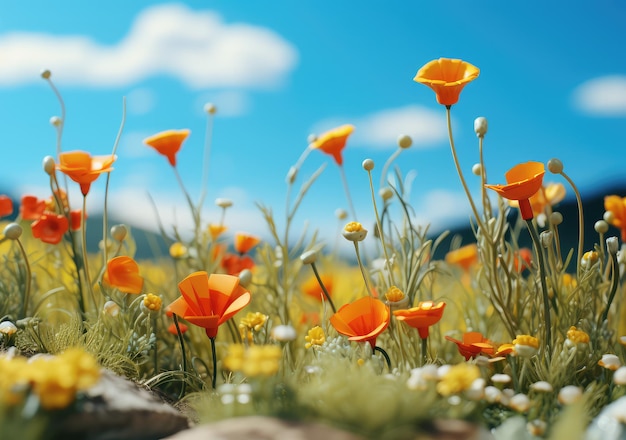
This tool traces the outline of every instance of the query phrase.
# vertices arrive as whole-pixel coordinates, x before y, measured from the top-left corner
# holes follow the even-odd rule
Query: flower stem
[[[94,306],[97,310],[97,304],[93,290],[93,287],[91,283],[91,278],[89,272],[88,259],[86,237],[86,195],[84,195],[83,199],[81,227],[82,231],[82,245],[83,267],[85,279],[85,283],[88,290],[92,299]]]
[[[346,176],[345,171],[343,166],[339,166],[339,168],[341,176],[349,207],[351,213],[354,221],[357,221],[357,217],[356,212],[351,199]]]
[[[368,170],[368,174],[369,180],[373,206],[378,230],[382,248],[385,258],[385,262],[389,276],[390,280],[390,285],[396,285],[394,278],[390,260],[388,255],[387,248],[384,237],[384,233],[377,207],[371,171]],[[401,151],[400,149],[397,151]]]
[[[26,274],[26,282],[23,300],[22,314],[22,318],[26,318],[28,311],[28,306],[30,297],[31,285],[31,270],[30,266],[25,249],[23,245],[19,239],[16,239],[18,244],[22,255],[25,267]]]
[[[427,362],[427,352],[428,342],[428,338],[421,338],[421,359],[422,361],[420,366],[424,366]]]
[[[371,290],[370,285],[367,274],[366,274],[364,266],[361,259],[359,249],[358,242],[354,240],[355,251],[357,259],[357,262],[362,274],[366,288],[369,294],[369,295],[373,297],[373,294]]]
[[[617,254],[611,253],[612,269],[612,274],[613,276],[609,295],[607,303],[604,311],[602,315],[600,323],[602,323],[608,319],[609,310],[616,293],[618,287],[619,281],[619,272]]]
[[[326,288],[321,278],[314,262],[312,262],[311,265],[313,271],[319,284],[326,299],[329,303],[333,311],[333,314],[337,312],[336,308],[331,298],[329,293]]]
[[[217,360],[215,342],[215,337],[210,337],[211,345],[212,357],[213,365],[212,386],[212,387],[215,391],[216,388],[217,370]]]
[[[173,314],[173,321],[177,332],[180,348],[181,346],[181,358],[182,356],[181,364],[183,373],[186,373],[187,369],[186,353],[185,346],[182,333],[179,326],[178,317],[176,314]],[[181,390],[179,394],[178,399],[179,400],[185,395],[186,387],[186,380],[183,380]]]
[[[381,354],[385,359],[386,363],[388,367],[389,372],[391,372],[392,371],[390,358],[389,357],[385,350],[380,347],[376,346],[374,347],[374,351],[377,351],[381,353]]]
[[[560,172],[561,176],[566,179],[571,186],[573,190],[576,197],[578,210],[579,230],[578,246],[577,263],[577,274],[580,274],[581,270],[581,262],[583,253],[584,241],[584,226],[583,209],[581,197],[579,192],[576,186],[569,176],[562,171]]]
[[[549,360],[550,353],[549,349],[552,349],[551,328],[550,301],[547,289],[547,282],[544,258],[542,247],[536,230],[535,229],[531,219],[525,220],[529,231],[538,257],[540,276],[540,282],[542,290],[544,313],[545,330],[544,355],[545,359]]]

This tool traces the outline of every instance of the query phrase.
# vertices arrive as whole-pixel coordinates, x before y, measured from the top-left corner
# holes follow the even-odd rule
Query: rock
[[[104,370],[100,381],[86,392],[86,399],[82,406],[82,411],[70,414],[60,422],[59,430],[55,434],[54,439],[109,440],[144,440],[159,439],[188,428],[189,420],[173,407],[164,402],[153,393],[135,383],[108,371]]]

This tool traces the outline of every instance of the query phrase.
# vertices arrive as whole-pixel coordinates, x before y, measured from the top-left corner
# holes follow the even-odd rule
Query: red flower
[[[62,215],[58,215],[54,213],[45,211],[39,218],[32,223],[31,227],[33,236],[46,243],[53,244],[57,244],[62,240],[63,236],[68,230],[69,226],[67,218]]]
[[[34,196],[30,195],[26,195],[22,197],[19,211],[20,217],[24,220],[35,220],[39,219],[44,212],[46,208],[46,204],[45,200],[41,200]]]
[[[13,202],[11,198],[5,195],[0,195],[0,217],[4,217],[12,214],[13,212]]]
[[[463,340],[460,341],[448,336],[445,336],[446,339],[457,344],[458,349],[461,355],[467,360],[473,358],[482,353],[493,355],[495,349],[494,345],[479,332],[467,332],[463,334]]]
[[[227,254],[223,256],[221,262],[221,266],[227,274],[232,275],[237,275],[245,269],[252,269],[255,265],[254,260],[250,257],[246,255],[242,256],[235,254]]]
[[[81,225],[82,217],[82,210],[78,209],[76,210],[71,210],[70,213],[70,226],[71,230],[75,231],[79,229],[80,229]]]

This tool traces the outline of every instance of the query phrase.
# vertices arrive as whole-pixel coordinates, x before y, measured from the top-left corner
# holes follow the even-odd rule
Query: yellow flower
[[[576,344],[581,343],[587,343],[591,340],[590,339],[589,335],[585,332],[577,329],[575,326],[571,326],[569,330],[567,332],[567,339]]]
[[[160,310],[162,305],[162,300],[159,296],[149,293],[144,296],[143,303],[142,302],[143,307],[149,311],[156,312]]]
[[[213,241],[214,241],[223,233],[227,230],[227,227],[223,225],[214,223],[210,223],[208,226],[208,231]]]
[[[480,370],[475,364],[465,363],[460,363],[450,367],[437,385],[437,390],[441,395],[446,396],[460,393],[470,388],[473,382],[480,377]]]
[[[171,257],[175,259],[180,259],[186,256],[188,251],[187,247],[181,243],[179,242],[175,242],[170,246],[169,251]]]
[[[538,338],[528,335],[518,335],[512,342],[514,346],[515,352],[518,356],[525,357],[531,357],[536,354],[539,347],[539,342]]]
[[[233,344],[229,346],[227,355],[223,361],[224,368],[233,372],[241,372],[247,377],[270,376],[278,372],[282,355],[282,351],[280,347],[276,345],[256,345],[246,348],[241,344]]]
[[[240,320],[239,327],[240,332],[242,337],[246,337],[248,334],[248,332],[259,332],[263,327],[267,321],[269,317],[259,312],[248,312],[246,316]],[[248,338],[251,342],[251,333]]]
[[[306,341],[305,348],[308,349],[314,346],[320,346],[324,344],[325,340],[325,335],[323,329],[319,326],[315,326],[309,330],[305,338]]]
[[[366,236],[368,231],[362,227],[361,223],[353,221],[346,224],[342,232],[343,236],[348,240],[356,242],[356,241],[360,241],[364,240]]]
[[[396,302],[400,301],[405,298],[405,296],[404,292],[397,287],[395,286],[391,286],[385,294],[385,298],[390,302]]]
[[[594,251],[588,251],[583,254],[581,261],[582,266],[585,268],[589,268],[595,264],[598,261],[599,257],[598,252]]]

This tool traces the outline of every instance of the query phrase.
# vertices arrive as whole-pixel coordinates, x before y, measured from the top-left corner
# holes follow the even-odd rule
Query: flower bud
[[[558,159],[554,158],[549,160],[547,166],[550,172],[554,174],[560,174],[563,170],[564,167],[562,162]]]
[[[204,111],[209,114],[213,115],[215,114],[217,110],[216,106],[212,103],[206,103],[204,106]]]
[[[14,223],[9,223],[4,229],[3,233],[6,238],[11,240],[15,240],[19,239],[22,234],[23,230],[21,226],[17,223],[12,222]]]
[[[553,237],[553,232],[551,231],[543,231],[540,235],[540,239],[541,245],[545,248],[549,248],[552,243]]]
[[[293,326],[287,325],[278,325],[271,330],[271,335],[274,340],[281,342],[287,342],[295,340],[297,336],[296,331]]]
[[[549,219],[551,224],[557,226],[563,222],[563,217],[561,213],[555,211],[550,214],[550,218]]]
[[[115,225],[111,228],[110,232],[113,239],[119,242],[122,242],[126,237],[128,233],[128,230],[126,226],[122,224],[118,224],[120,225]]]
[[[482,167],[480,163],[477,163],[472,166],[472,173],[477,176],[480,176],[482,173]]]
[[[4,322],[0,322],[0,334],[3,334],[7,336],[11,336],[17,332],[17,328],[15,324],[14,324],[10,321],[2,321]]]
[[[338,208],[339,209],[335,210],[335,215],[339,220],[343,220],[348,217],[346,216],[348,215],[346,211],[344,209]]]
[[[52,116],[49,121],[51,125],[55,127],[59,127],[62,123],[62,119],[61,118],[57,116]]]
[[[286,177],[286,181],[288,184],[292,184],[294,183],[297,176],[298,170],[295,166],[291,166],[288,172]]]
[[[49,175],[51,176],[54,174],[55,170],[55,165],[56,167],[55,161],[53,157],[48,155],[49,156],[45,156],[42,163],[44,171]]]
[[[307,142],[310,144],[316,141],[317,139],[317,135],[313,134],[309,134],[307,138]]]
[[[481,138],[484,137],[487,132],[488,127],[488,123],[486,118],[484,117],[479,117],[474,120],[474,130],[477,136],[477,137]]]
[[[313,250],[311,250],[304,252],[300,257],[300,258],[303,264],[310,264],[315,263],[315,262],[317,258],[317,251]]]
[[[412,144],[412,138],[408,135],[400,135],[397,141],[399,147],[403,149],[405,149],[409,148]]]
[[[372,171],[370,170],[374,169],[374,161],[371,159],[365,159],[362,163],[362,165],[363,169],[367,171]]]
[[[607,223],[612,224],[615,218],[615,216],[613,212],[611,211],[605,211],[603,215],[603,218]]]
[[[364,228],[363,228],[361,224],[357,222],[350,222],[343,228],[342,234],[347,240],[355,242],[364,240],[366,236],[368,231]]]
[[[617,255],[619,248],[618,238],[613,236],[606,239],[606,241],[607,249],[610,255]]]
[[[234,204],[233,203],[230,199],[222,198],[217,198],[215,201],[215,205],[221,208],[225,209],[232,206]]]
[[[384,187],[379,190],[379,195],[383,201],[386,201],[392,198],[394,193],[392,189],[388,187]]]
[[[595,222],[594,227],[595,231],[600,234],[603,234],[607,232],[609,228],[609,226],[607,222],[603,220],[597,220],[599,221]]]
[[[103,306],[103,313],[107,315],[112,317],[116,317],[120,312],[120,306],[116,303],[114,301],[108,300]]]
[[[47,69],[44,70],[40,73],[42,74],[40,74],[43,79],[49,79],[51,76],[51,71]]]
[[[244,269],[238,274],[239,280],[239,285],[247,289],[247,285],[248,287],[252,281],[252,276],[253,276],[252,272],[248,269]]]

